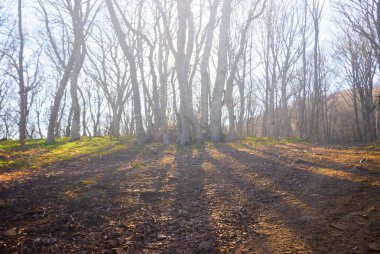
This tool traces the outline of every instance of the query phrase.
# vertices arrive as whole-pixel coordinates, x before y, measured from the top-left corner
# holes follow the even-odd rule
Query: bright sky
[[[321,41],[328,41],[336,31],[336,27],[333,20],[334,12],[332,6],[332,0],[325,0],[324,11],[322,15],[321,32]],[[23,8],[24,16],[23,14],[24,20],[24,26],[28,33],[29,32],[40,29],[38,19],[38,13],[35,9],[39,7],[36,0],[23,0],[24,7]],[[3,6],[5,12],[12,16],[17,15],[17,0],[0,0],[0,6]]]

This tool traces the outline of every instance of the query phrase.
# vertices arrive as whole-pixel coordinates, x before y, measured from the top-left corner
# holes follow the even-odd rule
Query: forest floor
[[[206,143],[201,146],[180,147],[175,145],[165,146],[155,143],[144,146],[133,145],[131,140],[102,147],[99,151],[59,160],[31,169],[14,169],[5,167],[0,170],[0,253],[176,253],[380,253],[380,147],[321,146],[286,140],[275,141],[268,139],[247,138],[233,143]],[[5,159],[7,151],[1,150]]]

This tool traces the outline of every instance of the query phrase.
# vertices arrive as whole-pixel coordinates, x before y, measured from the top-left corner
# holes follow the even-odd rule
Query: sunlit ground
[[[37,170],[56,163],[80,158],[89,160],[91,157],[102,156],[120,150],[128,148],[133,138],[131,137],[126,137],[121,139],[117,139],[105,137],[84,137],[79,141],[69,142],[68,138],[61,138],[52,144],[46,144],[45,140],[29,140],[26,142],[27,148],[25,151],[21,151],[18,141],[4,141],[0,142],[0,182],[16,180],[21,179],[31,174],[32,170]]]
[[[346,180],[354,182],[359,182],[370,185],[380,187],[380,182],[378,178],[366,174],[366,172],[373,172],[375,173],[380,171],[380,146],[356,147],[330,146],[329,147],[315,146],[303,142],[295,144],[292,140],[282,139],[278,144],[270,143],[270,146],[263,144],[260,140],[255,143],[251,137],[241,142],[231,144],[236,149],[260,156],[265,157],[282,164],[286,166],[290,165],[301,170],[311,171],[314,173]]]
[[[230,143],[208,143],[184,147],[174,145],[166,146],[156,143],[138,147],[132,139],[87,138],[77,143],[63,143],[47,149],[40,140],[32,149],[36,155],[28,162],[26,155],[31,151],[21,152],[15,147],[3,148],[3,153],[15,154],[20,152],[24,161],[35,166],[33,170],[21,167],[11,170],[9,164],[1,175],[3,184],[0,197],[0,249],[5,253],[15,251],[56,252],[75,252],[85,250],[98,253],[111,250],[115,253],[253,253],[361,253],[376,249],[379,241],[380,223],[379,176],[380,155],[377,147],[315,146],[299,140],[259,138],[250,138]],[[48,155],[57,156],[42,163]]]

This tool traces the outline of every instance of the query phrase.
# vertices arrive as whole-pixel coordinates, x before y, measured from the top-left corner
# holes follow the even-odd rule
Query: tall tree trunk
[[[25,84],[24,75],[24,67],[23,63],[24,59],[24,36],[23,32],[22,13],[22,1],[18,0],[18,28],[19,40],[20,40],[19,44],[18,65],[17,69],[18,75],[18,80],[20,100],[19,104],[20,108],[19,131],[19,141],[22,149],[25,149],[26,131],[26,125],[28,98],[27,99],[28,92]]]
[[[135,117],[136,125],[136,130],[137,142],[140,144],[145,142],[145,132],[142,119],[141,106],[140,94],[138,81],[137,76],[137,70],[136,61],[131,48],[130,48],[126,42],[126,38],[124,33],[121,27],[114,8],[112,0],[106,0],[108,11],[110,15],[112,24],[118,38],[120,45],[125,56],[129,64],[131,78],[133,99],[133,108]]]
[[[272,67],[272,76],[270,88],[269,99],[269,121],[268,134],[272,137],[276,137],[276,124],[275,105],[275,95],[277,79],[276,69],[277,67],[276,61],[277,56],[273,47],[274,47],[273,42],[271,44],[273,58]]]
[[[203,132],[207,132],[208,128],[209,104],[209,97],[210,75],[208,70],[209,66],[209,62],[212,46],[213,37],[215,28],[216,19],[217,11],[219,3],[219,0],[214,0],[214,1],[211,7],[210,13],[210,17],[206,33],[207,33],[206,38],[203,57],[202,58],[200,66],[201,78],[201,124]]]
[[[222,110],[222,101],[226,79],[227,69],[227,57],[229,45],[230,18],[232,10],[232,0],[224,0],[222,10],[221,24],[220,26],[219,43],[218,60],[217,71],[213,93],[210,111],[210,129],[211,139],[214,141],[220,141],[222,137],[222,128],[221,124]]]
[[[195,134],[195,138],[198,143],[202,142],[203,137],[200,123],[196,118],[193,110],[192,93],[191,85],[189,82],[190,61],[193,50],[194,38],[194,28],[193,17],[190,4],[180,1],[177,2],[178,18],[177,45],[176,60],[176,70],[180,93],[180,108],[179,112],[181,116],[180,118],[181,124],[181,134],[180,141],[181,145],[185,145],[189,143],[190,139],[189,124],[190,124]]]
[[[73,115],[73,107],[71,107],[69,113],[68,117],[67,124],[65,131],[65,137],[69,137],[72,135],[70,134],[71,132],[72,117]]]
[[[78,78],[84,62],[86,53],[86,45],[84,44],[83,31],[84,30],[78,31],[82,39],[81,40],[83,43],[81,47],[82,47],[82,53],[81,51],[77,51],[77,55],[75,57],[75,62],[71,77],[70,91],[72,103],[73,116],[70,136],[70,140],[73,141],[79,140],[81,136],[80,132],[81,128],[80,121],[81,116],[80,113],[80,107],[78,95]]]
[[[176,41],[177,46],[175,50],[166,14],[162,8],[159,0],[155,0],[156,4],[162,16],[165,30],[165,33],[169,47],[175,58],[175,67],[179,88],[180,103],[179,110],[179,115],[180,129],[179,143],[186,146],[190,141],[189,125],[191,125],[196,141],[199,143],[203,141],[203,136],[200,122],[199,122],[194,113],[192,97],[192,87],[190,75],[190,62],[192,57],[194,46],[195,36],[194,19],[191,7],[191,1],[177,1],[178,22],[177,37]]]
[[[70,140],[73,141],[79,140],[81,135],[80,134],[80,128],[81,130],[80,123],[80,108],[77,91],[77,86],[75,82],[71,81],[70,90],[71,97],[72,103],[73,114],[71,126],[70,136]]]
[[[69,11],[72,16],[72,21],[74,32],[74,41],[72,47],[71,54],[66,64],[65,65],[57,50],[56,45],[51,33],[47,16],[46,9],[42,8],[45,14],[45,22],[50,43],[51,43],[55,53],[58,58],[61,65],[64,70],[57,89],[56,93],[54,97],[54,102],[50,114],[48,126],[47,143],[51,143],[54,142],[55,138],[58,134],[56,130],[58,129],[57,125],[59,122],[59,115],[60,105],[66,88],[72,74],[75,62],[78,60],[78,55],[80,55],[81,47],[84,42],[84,22],[85,22],[82,18],[89,13],[83,14],[85,13],[80,14],[81,10],[81,1],[74,2],[74,8]]]
[[[373,86],[372,82],[373,78],[369,78],[369,83],[370,83],[366,92],[367,96],[366,97],[366,107],[368,114],[368,124],[369,128],[368,133],[369,131],[369,137],[371,141],[375,141],[377,139],[376,130],[376,124],[374,111],[375,109],[375,103],[373,99]]]
[[[243,137],[244,135],[243,131],[244,123],[244,117],[246,112],[245,105],[245,90],[246,82],[245,84],[246,70],[246,60],[244,56],[243,73],[243,75],[241,79],[238,84],[240,99],[240,105],[238,121],[237,128],[237,133],[239,137]]]
[[[306,39],[307,21],[307,0],[304,0],[304,17],[302,31],[302,76],[301,99],[300,97],[301,103],[299,112],[300,116],[300,121],[299,125],[300,137],[304,138],[306,134],[306,85],[307,81],[306,78],[307,72],[306,49],[307,37]]]
[[[360,141],[363,141],[363,137],[360,125],[358,110],[357,95],[356,87],[354,85],[353,94],[353,107],[354,113],[355,125],[356,131]]]
[[[98,89],[97,94],[97,110],[93,127],[93,135],[95,136],[99,136],[101,135],[100,131],[100,127],[101,109],[101,99],[100,94]]]
[[[113,105],[112,108],[112,117],[110,125],[110,132],[111,136],[115,137],[119,137],[120,134],[119,129],[120,123],[120,119],[118,119],[118,111],[116,105]]]
[[[53,137],[57,138],[61,136],[61,131],[62,127],[61,125],[64,115],[64,111],[66,107],[66,101],[67,93],[65,93],[63,106],[62,107],[59,114],[58,115],[59,117],[56,124],[55,129],[55,136]],[[65,135],[65,133],[67,132],[63,132],[64,137]],[[71,124],[71,117],[70,119],[70,126]],[[68,136],[70,136],[69,134]]]
[[[74,58],[72,58],[65,69],[64,73],[54,97],[54,101],[50,114],[48,126],[47,141],[47,143],[51,143],[54,142],[55,138],[58,133],[56,133],[56,126],[58,123],[58,118],[60,106],[62,99],[63,98],[65,89],[70,78],[70,76],[72,68],[74,62]]]
[[[162,137],[162,142],[165,144],[169,144],[168,125],[168,121],[166,112],[167,110],[168,85],[168,66],[169,50],[164,42],[164,38],[160,38],[159,41],[159,69],[158,67],[159,73],[160,85],[159,92],[159,96],[160,112],[159,112],[161,127],[160,125],[160,130]]]
[[[266,26],[266,49],[264,55],[264,60],[265,82],[265,92],[264,109],[262,123],[262,136],[266,136],[269,134],[268,123],[269,111],[270,113],[269,107],[269,103],[271,90],[270,73],[270,56],[271,46],[270,42],[271,38],[271,28],[269,22],[271,21],[269,20],[267,25]]]
[[[88,130],[86,118],[87,111],[86,104],[86,99],[85,99],[83,91],[78,86],[78,90],[80,94],[82,101],[83,104],[82,109],[82,134],[83,136],[87,136],[87,130]]]
[[[233,84],[234,80],[230,78],[229,78],[227,82],[226,90],[225,95],[225,101],[227,108],[228,112],[229,128],[228,134],[226,140],[231,141],[231,140],[235,140],[237,138],[236,127],[236,118],[234,110],[233,91]]]
[[[233,140],[237,138],[236,127],[236,117],[234,112],[233,91],[233,84],[236,78],[238,70],[238,64],[241,59],[245,49],[248,30],[250,26],[255,19],[260,16],[264,9],[264,5],[259,13],[255,15],[255,11],[257,6],[257,4],[249,13],[248,17],[242,30],[241,29],[239,47],[234,60],[232,64],[230,73],[229,77],[227,81],[227,87],[226,91],[225,98],[226,105],[228,109],[229,121],[229,131],[227,139],[229,140]]]
[[[177,102],[177,96],[175,87],[174,76],[174,72],[172,75],[171,81],[171,85],[173,93],[173,109],[175,117],[176,128],[177,142],[180,142],[181,130],[180,115],[178,111]]]
[[[309,135],[313,140],[318,141],[320,137],[319,132],[319,126],[320,104],[320,89],[319,70],[320,66],[319,55],[319,30],[321,14],[322,10],[319,6],[319,2],[313,1],[312,12],[312,16],[314,27],[314,41],[313,64],[314,73],[313,86],[313,91],[312,108],[310,118],[310,122]]]
[[[380,92],[377,96],[376,110],[377,114],[376,123],[377,141],[380,141]]]
[[[281,128],[285,136],[289,137],[293,134],[291,134],[291,130],[290,119],[288,109],[287,90],[287,81],[288,83],[287,76],[287,71],[285,70],[284,69],[282,74],[281,81],[281,104],[282,124]]]

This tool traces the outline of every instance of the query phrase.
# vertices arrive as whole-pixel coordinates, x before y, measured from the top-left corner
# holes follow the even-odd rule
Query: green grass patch
[[[259,145],[277,145],[293,143],[307,143],[307,141],[303,139],[297,138],[288,138],[284,137],[280,138],[264,137],[258,137],[250,136],[252,137],[247,137],[241,140],[239,140],[231,142],[233,145],[238,146],[249,146],[253,147]]]
[[[6,209],[11,207],[11,204],[4,201],[1,201],[0,199],[0,209]]]
[[[174,154],[176,154],[178,149],[177,150],[177,145],[173,144],[169,145],[162,150],[161,153]]]
[[[204,144],[192,144],[191,147],[190,147],[193,154],[198,153],[203,150],[204,150],[205,147]]]
[[[134,169],[140,169],[146,166],[145,165],[144,163],[140,161],[137,161],[133,163],[132,166]]]
[[[368,149],[380,149],[380,141],[376,141],[372,142],[365,147]]]
[[[18,140],[7,140],[5,141],[1,141],[0,144],[0,149],[3,150],[9,151],[10,150],[20,150],[21,148]],[[26,140],[26,145],[27,149],[45,144],[45,140],[43,139],[34,139],[32,140]]]
[[[70,142],[68,138],[61,138],[52,144],[48,144],[43,140],[28,140],[26,143],[26,149],[22,151],[17,141],[6,141],[0,142],[0,170],[5,168],[20,169],[29,169],[38,168],[61,161],[67,160],[84,156],[99,156],[108,154],[116,151],[130,148],[134,140],[132,137],[113,138],[107,137],[84,137],[78,141]]]
[[[96,182],[90,179],[86,179],[88,180],[83,180],[82,179],[81,184],[86,185],[91,185],[95,183]]]

